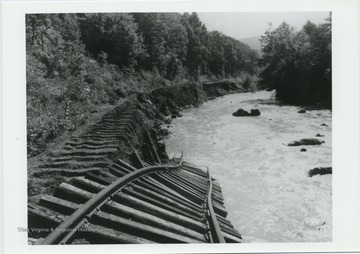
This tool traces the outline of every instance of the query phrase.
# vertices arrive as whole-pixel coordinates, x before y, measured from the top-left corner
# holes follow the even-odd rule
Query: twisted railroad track
[[[241,243],[241,236],[228,220],[220,186],[210,175],[209,170],[205,171],[185,163],[181,159],[173,160],[162,166],[153,138],[144,129],[143,124],[146,120],[145,116],[155,113],[150,110],[151,104],[143,104],[136,102],[126,102],[103,116],[101,120],[77,137],[73,137],[59,150],[53,151],[50,157],[41,164],[30,170],[31,177],[36,177],[37,184],[31,186],[48,190],[34,195],[28,203],[28,215],[29,243],[34,244],[83,244],[156,243]],[[135,152],[129,155],[131,165],[120,159],[119,155],[131,149],[131,145],[136,147],[134,151],[141,151],[141,157]]]
[[[131,244],[138,243],[241,243],[241,236],[238,232],[226,218],[227,212],[224,206],[220,185],[210,176],[209,170],[205,171],[182,162],[182,157],[177,164],[173,161],[166,165],[150,165],[142,161],[138,161],[141,168],[137,168],[120,160],[112,166],[106,176],[89,172],[82,176],[72,178],[71,183],[61,183],[57,188],[53,196],[47,195],[42,197],[37,205],[32,204],[29,208],[29,218],[33,223],[32,228],[40,227],[40,237],[34,240],[36,244],[93,244],[100,243],[104,244],[125,243]],[[115,180],[109,182],[109,178]]]

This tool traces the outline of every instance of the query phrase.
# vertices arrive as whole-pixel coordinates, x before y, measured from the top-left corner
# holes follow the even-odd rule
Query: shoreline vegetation
[[[27,150],[29,166],[29,197],[40,192],[32,189],[39,183],[31,173],[53,150],[61,147],[69,138],[78,136],[90,127],[101,120],[103,116],[123,105],[135,105],[143,122],[138,127],[146,131],[154,129],[153,139],[159,141],[167,134],[159,127],[163,124],[169,124],[173,118],[181,117],[181,110],[194,106],[198,106],[208,100],[230,93],[251,92],[262,89],[275,90],[275,97],[280,103],[300,105],[308,109],[320,107],[331,108],[331,16],[324,24],[316,25],[308,22],[300,32],[284,23],[274,30],[270,28],[261,39],[262,47],[262,56],[245,44],[220,32],[208,30],[195,13],[116,13],[98,14],[26,14],[26,36]],[[134,141],[128,141],[120,152],[125,159],[130,149],[138,149],[142,138],[133,136]],[[157,149],[164,150],[164,145],[160,141]],[[54,178],[56,182],[62,181],[64,177]],[[57,184],[49,180],[48,186]]]
[[[126,131],[119,131],[119,134],[110,146],[114,149],[108,153],[102,155],[103,158],[108,158],[109,162],[121,159],[129,163],[135,151],[141,159],[146,160],[147,152],[143,146],[146,141],[148,133],[153,144],[162,162],[168,161],[168,157],[165,146],[164,141],[170,133],[165,126],[169,126],[174,118],[182,117],[182,111],[191,107],[197,107],[209,100],[229,94],[237,93],[245,91],[241,85],[233,81],[226,81],[216,82],[207,82],[205,86],[197,83],[191,83],[155,89],[147,93],[138,93],[130,96],[118,105],[104,108],[90,114],[87,121],[73,131],[67,131],[52,142],[47,144],[47,149],[43,152],[35,156],[28,158],[28,196],[32,202],[36,202],[42,194],[51,194],[57,185],[65,181],[71,176],[86,173],[87,167],[91,168],[91,163],[84,164],[81,158],[75,157],[66,161],[66,163],[58,163],[60,154],[73,152],[70,146],[74,143],[84,143],[84,148],[89,148],[89,141],[86,141],[84,137],[90,137],[92,132],[100,126],[109,126],[108,120],[117,122],[120,127],[126,126]],[[100,145],[102,141],[98,140],[95,144]],[[51,174],[51,178],[47,177]]]
[[[209,32],[196,14],[160,13],[110,13],[106,14],[26,14],[26,55],[27,67],[26,71],[27,85],[27,145],[28,157],[32,157],[46,150],[47,145],[66,132],[72,132],[88,120],[92,112],[96,112],[104,105],[118,105],[126,99],[138,93],[147,93],[158,88],[182,85],[193,82],[200,83],[227,79],[243,84],[246,89],[256,90],[258,66],[258,54],[248,46],[219,32]]]
[[[276,90],[275,98],[285,103],[296,104],[322,104],[331,109],[332,101],[332,77],[331,62],[332,56],[331,13],[323,24],[317,25],[309,21],[305,24],[301,30],[297,31],[285,22],[275,29],[269,28],[261,38],[262,52],[260,63],[263,68],[259,75],[259,86],[268,90]]]

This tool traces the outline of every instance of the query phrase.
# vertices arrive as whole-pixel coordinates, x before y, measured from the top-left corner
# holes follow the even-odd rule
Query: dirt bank
[[[203,90],[205,93],[208,99],[214,99],[221,96],[229,94],[245,92],[245,90],[241,84],[233,81],[215,81],[211,82],[207,82],[202,85],[203,86]]]
[[[28,196],[31,202],[36,202],[43,194],[52,194],[56,186],[62,182],[69,180],[75,176],[80,176],[90,172],[101,174],[119,158],[129,163],[135,151],[144,162],[155,158],[150,148],[155,147],[160,160],[164,161],[168,159],[162,139],[168,134],[167,130],[161,129],[161,125],[170,123],[174,117],[181,117],[181,110],[190,107],[197,107],[203,103],[209,98],[213,98],[229,93],[242,91],[240,86],[230,82],[219,82],[217,83],[209,83],[202,85],[193,83],[156,89],[149,93],[139,93],[129,98],[120,105],[110,110],[97,120],[82,131],[76,131],[68,138],[62,139],[62,142],[40,156],[29,159],[28,164]]]

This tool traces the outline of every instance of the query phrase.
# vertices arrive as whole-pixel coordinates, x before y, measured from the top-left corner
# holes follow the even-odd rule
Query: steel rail
[[[128,174],[122,177],[111,184],[96,194],[75,212],[69,217],[54,230],[44,239],[35,243],[35,244],[40,245],[46,245],[57,244],[61,242],[69,234],[69,230],[72,230],[78,228],[79,224],[85,217],[99,206],[103,202],[112,195],[117,192],[126,185],[135,180],[146,175],[163,170],[168,169],[177,169],[182,166],[183,160],[183,154],[181,154],[180,162],[174,166],[152,166],[139,169]]]
[[[209,188],[207,196],[207,208],[209,212],[209,222],[211,229],[212,238],[215,244],[216,243],[226,243],[221,230],[215,214],[214,209],[212,203],[212,188],[213,190],[212,177],[211,179],[209,168],[207,168],[207,173],[209,184]]]

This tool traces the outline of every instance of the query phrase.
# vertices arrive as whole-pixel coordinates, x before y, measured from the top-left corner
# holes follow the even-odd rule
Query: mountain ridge
[[[248,37],[239,39],[239,41],[243,42],[243,43],[248,45],[251,48],[258,51],[260,54],[261,52],[261,45],[260,40],[261,36],[255,36],[251,37]]]

